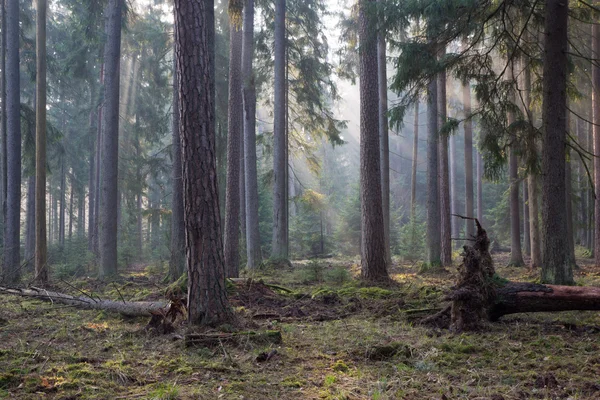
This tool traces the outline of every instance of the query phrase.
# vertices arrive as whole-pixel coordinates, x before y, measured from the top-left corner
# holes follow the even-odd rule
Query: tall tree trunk
[[[575,246],[574,237],[573,218],[572,195],[573,190],[572,185],[572,165],[570,157],[570,151],[566,148],[566,152],[565,179],[566,215],[567,251],[567,259],[572,268],[577,268],[575,256]]]
[[[530,232],[529,227],[530,223],[529,210],[529,193],[528,189],[527,180],[523,180],[523,202],[522,200],[523,208],[523,251],[526,256],[530,256],[531,252],[530,239]]]
[[[7,32],[6,67],[7,95],[6,102],[7,136],[7,195],[6,228],[4,247],[3,277],[6,282],[14,283],[20,280],[20,225],[21,203],[21,140],[20,117],[20,82],[19,59],[19,0],[7,0],[7,16],[6,27]]]
[[[172,157],[173,161],[172,170],[172,198],[171,239],[169,273],[169,279],[174,282],[184,273],[185,267],[185,259],[184,255],[185,247],[185,232],[183,208],[182,156],[179,132],[179,94],[177,86],[177,58],[174,56],[173,87],[173,108],[172,131]],[[141,246],[141,217],[138,223],[139,246]],[[138,207],[141,207],[141,194],[138,194]]]
[[[448,147],[449,137],[446,135],[441,135],[439,139],[439,161],[440,165],[439,170],[440,192],[441,234],[441,261],[443,266],[452,266],[451,226],[450,217],[450,192],[449,177],[448,154]],[[445,124],[447,116],[446,95],[446,73],[444,71],[439,73],[438,82],[438,131]]]
[[[36,198],[36,178],[34,174],[28,178],[27,185],[26,217],[25,230],[25,263],[28,269],[35,266],[36,240],[36,217],[35,219],[36,212],[35,208]]]
[[[85,210],[85,188],[83,184],[79,185],[77,199],[78,203],[77,208],[78,208],[77,213],[77,235],[79,239],[83,238],[85,234],[85,223],[86,219]]]
[[[520,207],[519,190],[518,167],[518,157],[516,153],[516,149],[513,144],[509,149],[509,178],[510,192],[509,199],[510,215],[511,237],[511,257],[508,265],[518,267],[524,266],[521,244],[520,229]],[[509,111],[507,117],[507,122],[509,126],[515,123],[515,115],[514,111]],[[514,76],[514,68],[513,61],[509,59],[511,76]],[[514,88],[511,95],[511,101],[515,104],[515,99]]]
[[[59,229],[58,233],[59,241],[59,245],[61,248],[64,247],[65,241],[65,225],[66,203],[66,155],[61,156],[60,184],[60,188],[59,221],[58,219]]]
[[[99,160],[96,157],[96,138],[97,134],[96,130],[97,116],[97,105],[96,82],[92,77],[89,84],[90,88],[90,101],[89,124],[88,130],[89,134],[90,157],[89,184],[88,219],[88,250],[93,252],[93,244],[94,232],[93,227],[95,226],[96,196],[97,187],[96,184],[96,165]]]
[[[104,131],[103,133],[104,103],[99,105],[97,115],[98,118],[97,123],[96,156],[95,183],[96,192],[95,201],[95,215],[93,229],[93,251],[97,258],[99,258],[99,233],[100,211],[101,175],[101,169],[103,141]],[[100,69],[100,86],[104,86],[104,74],[105,64],[103,63]]]
[[[139,254],[139,258],[142,259],[143,257],[143,206],[142,202],[143,196],[141,190],[137,193],[136,200],[136,245]],[[180,255],[183,256],[183,254]]]
[[[418,156],[419,127],[419,100],[417,99],[414,105],[414,112],[413,135],[412,164],[411,179],[411,222],[415,222],[416,210],[416,182],[417,178]]]
[[[527,177],[528,206],[530,251],[531,256],[530,261],[530,268],[536,268],[541,266],[540,231],[539,224],[539,196],[538,176],[534,171],[530,171]],[[534,121],[533,114],[531,110],[531,69],[526,63],[523,67],[524,88],[523,97],[523,110],[529,121],[533,126]],[[538,152],[538,146],[536,142],[536,136],[530,131],[528,138],[528,145],[531,151]]]
[[[466,119],[464,123],[464,148],[465,160],[464,164],[465,168],[465,215],[468,217],[474,217],[474,200],[473,167],[473,135],[472,122],[470,118],[472,112],[471,107],[471,96],[470,83],[462,87],[464,116]],[[466,237],[470,238],[475,235],[475,228],[473,220],[466,220]],[[484,223],[482,219],[479,219],[480,223]],[[480,168],[479,161],[478,163],[478,168]]]
[[[483,206],[483,162],[481,154],[477,150],[476,157],[476,163],[477,185],[477,218],[482,224],[484,223]]]
[[[427,91],[428,142],[427,145],[427,223],[426,246],[427,257],[426,261],[429,266],[435,268],[441,266],[441,233],[439,228],[440,220],[440,210],[439,179],[438,174],[439,166],[438,157],[439,151],[438,114],[438,80],[435,78],[430,81]]]
[[[386,262],[391,266],[390,227],[390,181],[389,148],[388,109],[387,76],[386,42],[385,34],[380,30],[377,40],[378,73],[379,111],[379,127],[380,149],[381,171],[381,180],[383,219],[384,234],[386,257]],[[377,1],[382,2],[382,0]]]
[[[46,285],[48,281],[47,259],[46,216],[46,100],[46,25],[47,0],[36,0],[37,13],[36,32],[36,164],[35,179],[33,184],[35,197],[34,205],[35,231],[34,235],[35,259],[35,278],[39,285]]]
[[[451,215],[450,219],[451,225],[451,238],[458,238],[460,234],[460,228],[458,219],[451,216],[458,213],[458,199],[456,187],[457,185],[457,177],[456,154],[456,135],[449,136],[449,157],[450,179],[450,211]],[[452,247],[453,249],[457,247],[457,243],[453,242]]]
[[[287,259],[289,255],[289,245],[287,239],[288,226],[287,213],[287,195],[286,176],[287,168],[286,135],[285,78],[286,56],[285,33],[286,0],[275,0],[275,21],[274,82],[274,142],[273,155],[274,165],[273,202],[273,234],[271,259]]]
[[[255,269],[261,263],[262,259],[258,212],[259,208],[256,146],[256,94],[254,73],[252,65],[254,54],[254,0],[246,0],[244,11],[244,20],[243,31],[244,31],[242,64],[243,82],[244,124],[245,168],[246,192],[246,237],[247,265],[248,269]]]
[[[7,46],[6,11],[5,0],[0,0],[0,18],[1,23],[0,56],[0,145],[1,149],[0,154],[0,185],[1,189],[0,198],[0,239],[3,246],[4,244],[6,222],[7,178],[7,126],[6,101],[7,97],[6,90],[6,60]]]
[[[543,283],[564,284],[573,284],[572,268],[567,257],[567,248],[568,244],[566,228],[565,167],[566,132],[566,108],[568,4],[561,0],[547,0],[545,14],[545,32],[546,38],[544,46],[543,69],[543,113],[542,168],[542,225],[541,238],[542,270],[541,279]]]
[[[216,178],[214,76],[214,0],[175,0],[175,51],[177,59],[180,120],[179,130],[182,146],[184,218],[186,230],[186,251],[188,274],[188,320],[190,324],[218,325],[233,320],[233,314],[228,302],[225,281],[223,246],[221,230],[217,182]]]
[[[365,280],[374,281],[384,281],[389,279],[387,268],[387,257],[383,216],[381,181],[379,128],[378,113],[378,81],[377,34],[377,19],[374,10],[376,4],[374,0],[359,0],[359,21],[358,26],[360,46],[359,53],[360,95],[360,180],[361,202],[361,275]]]
[[[70,183],[71,183],[70,187],[69,200],[69,222],[68,237],[70,241],[72,239],[73,225],[74,216],[73,212],[74,194],[74,189],[73,174],[71,174],[70,179]]]
[[[105,63],[104,80],[105,95],[104,100],[104,127],[105,131],[102,140],[102,152],[101,163],[102,167],[101,184],[101,194],[99,214],[99,251],[100,255],[99,278],[117,275],[117,210],[119,206],[118,191],[118,147],[119,113],[119,100],[121,33],[123,0],[109,0],[106,10],[107,19],[106,28],[106,40],[104,58]]]
[[[158,177],[153,177],[150,181],[150,194],[151,204],[150,227],[150,244],[154,250],[159,249],[161,240],[160,233],[160,220],[161,198],[158,181]]]
[[[600,66],[596,63],[592,63],[592,88],[593,132],[593,153],[597,155],[600,154]],[[594,188],[595,192],[594,211],[594,228],[597,232],[600,225],[600,157],[594,157]],[[600,56],[600,26],[594,24],[592,30],[592,36],[593,58],[597,60]],[[600,235],[594,235],[594,258],[596,267],[600,266]]]
[[[240,203],[240,151],[243,116],[241,69],[242,37],[241,17],[234,14],[241,14],[241,10],[232,11],[233,0],[230,0],[230,51],[229,74],[228,121],[227,152],[227,165],[225,219],[224,252],[226,276],[235,278],[239,276],[239,263]]]

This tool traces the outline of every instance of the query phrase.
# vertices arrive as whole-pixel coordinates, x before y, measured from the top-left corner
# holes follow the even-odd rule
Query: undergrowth
[[[515,315],[489,325],[483,332],[459,335],[419,327],[414,316],[440,308],[440,302],[453,283],[455,268],[444,274],[419,274],[418,265],[404,264],[394,266],[389,272],[399,285],[381,288],[367,285],[357,279],[358,272],[356,261],[328,259],[250,272],[246,271],[244,277],[275,284],[287,290],[273,290],[262,302],[238,304],[235,310],[255,329],[280,330],[284,343],[275,345],[246,342],[209,348],[188,347],[176,336],[184,333],[183,325],[173,335],[158,335],[144,330],[147,319],[128,319],[102,312],[87,311],[16,297],[2,296],[3,306],[0,312],[0,398],[23,399],[43,398],[54,399],[339,399],[590,399],[600,397],[599,316],[596,312]],[[110,284],[75,276],[60,290],[73,292],[74,287],[102,298],[151,300],[165,297],[165,288],[150,267]],[[540,271],[498,267],[499,275],[513,280],[534,281]],[[582,261],[577,275],[578,284],[600,285],[600,274]],[[262,354],[272,354],[266,361],[257,361]],[[230,295],[236,301],[235,289],[232,285]],[[171,289],[184,286],[182,280]],[[505,265],[501,259],[495,265]]]

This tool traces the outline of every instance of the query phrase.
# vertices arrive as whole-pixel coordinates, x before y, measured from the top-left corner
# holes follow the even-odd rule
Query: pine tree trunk
[[[545,14],[545,36],[543,74],[543,109],[542,172],[542,220],[541,239],[542,270],[541,279],[543,283],[564,284],[573,284],[573,276],[567,253],[568,244],[566,226],[565,167],[566,127],[567,37],[568,4],[561,0],[547,0]]]
[[[5,0],[0,0],[0,15],[1,31],[0,35],[1,39],[0,46],[0,190],[0,243],[4,246],[6,223],[7,177],[7,127],[6,104],[7,95],[6,94],[6,50],[7,46],[6,19],[6,13]]]
[[[565,169],[565,186],[566,208],[566,217],[567,249],[567,259],[572,268],[576,268],[574,234],[573,223],[572,190],[572,165],[569,153],[571,152],[567,149],[566,151],[567,155]]]
[[[104,132],[103,133],[104,105],[102,104],[98,105],[97,119],[96,159],[95,180],[96,195],[95,198],[95,215],[93,229],[93,251],[97,259],[99,258],[99,238],[100,206],[100,198],[101,188],[100,184],[103,140]],[[100,69],[100,86],[104,85],[104,74],[105,64],[103,63]]]
[[[80,240],[85,236],[85,223],[86,219],[85,210],[85,187],[82,185],[80,185],[78,191],[77,199],[78,203],[77,208],[78,208],[77,213],[77,236]]]
[[[240,251],[239,247],[240,219],[240,152],[243,116],[241,69],[242,36],[242,27],[230,17],[230,51],[229,74],[228,121],[227,152],[227,165],[225,219],[224,252],[225,262],[225,269],[227,277],[239,277]]]
[[[258,214],[259,206],[256,144],[256,94],[254,73],[252,65],[254,54],[254,0],[246,0],[244,11],[244,24],[243,28],[244,34],[242,65],[243,81],[244,121],[245,171],[246,187],[246,237],[247,265],[248,269],[255,269],[262,261],[262,256]]]
[[[416,183],[417,177],[418,155],[419,126],[419,100],[417,99],[414,105],[413,141],[412,158],[411,185],[411,223],[415,222],[416,210]]]
[[[390,227],[390,181],[389,148],[388,109],[387,74],[386,42],[384,33],[379,32],[377,40],[378,74],[379,110],[379,131],[380,145],[381,179],[382,201],[384,234],[386,257],[386,262],[391,266]],[[377,1],[382,2],[382,0]]]
[[[451,215],[450,219],[451,225],[451,238],[458,238],[460,234],[460,228],[458,219],[451,216],[458,213],[458,208],[457,184],[456,145],[456,135],[449,136],[449,157],[450,179],[450,211]],[[458,243],[452,240],[452,250],[458,247]]]
[[[464,150],[465,160],[464,164],[465,168],[465,215],[468,217],[474,217],[474,206],[473,161],[473,134],[472,123],[470,116],[472,112],[471,107],[471,94],[470,85],[468,84],[462,87],[464,115],[466,119],[464,123]],[[475,235],[475,231],[474,222],[471,220],[466,220],[466,237],[470,238]],[[478,190],[480,185],[479,180],[480,175],[478,170]],[[479,209],[479,197],[480,195],[478,191],[478,207]],[[478,160],[478,168],[480,168],[479,161],[479,157],[477,154]]]
[[[275,43],[274,62],[274,139],[273,158],[274,162],[273,169],[274,180],[273,185],[273,234],[271,259],[285,259],[289,258],[287,207],[287,194],[286,175],[287,171],[286,144],[286,92],[285,72],[286,68],[285,24],[286,14],[286,0],[275,0],[275,32],[274,37]]]
[[[25,264],[28,269],[35,266],[36,240],[36,217],[35,219],[36,212],[35,208],[36,198],[36,178],[34,174],[28,178],[27,183],[26,217],[25,230]]]
[[[102,167],[101,184],[101,195],[99,213],[99,252],[100,256],[99,271],[99,278],[117,275],[117,211],[119,206],[118,189],[118,160],[119,100],[121,33],[123,0],[109,0],[106,10],[107,21],[106,26],[106,38],[104,58],[105,63],[104,80],[105,95],[104,100],[104,132],[102,140],[102,152],[101,163]]]
[[[359,21],[358,25],[360,46],[359,53],[360,91],[360,179],[361,201],[361,274],[364,279],[370,281],[385,281],[389,279],[387,268],[387,257],[383,216],[381,181],[379,128],[378,111],[379,107],[377,41],[377,19],[374,10],[376,2],[372,0],[359,0]]]
[[[233,320],[233,314],[228,302],[225,281],[224,262],[216,171],[215,140],[215,123],[214,12],[214,0],[175,0],[175,52],[177,59],[180,120],[179,130],[182,150],[184,218],[186,237],[186,262],[188,270],[188,322],[195,325],[219,325]]]
[[[427,230],[426,238],[427,254],[426,262],[429,266],[435,268],[441,266],[441,233],[439,228],[440,222],[440,203],[438,171],[439,167],[438,157],[439,151],[438,114],[438,82],[435,78],[430,81],[427,91],[428,142],[427,147]]]
[[[483,209],[483,162],[481,154],[477,150],[476,157],[476,163],[477,185],[477,216],[478,220],[482,223],[484,222]]]
[[[441,258],[442,266],[448,266],[452,265],[452,258],[450,210],[450,192],[449,177],[448,154],[448,145],[449,139],[447,135],[439,135],[439,175],[441,230]],[[439,131],[446,122],[447,115],[446,86],[446,73],[444,71],[439,73],[438,82],[438,129]]]
[[[509,197],[510,215],[511,237],[511,257],[509,262],[509,266],[522,267],[524,264],[522,253],[520,231],[520,201],[519,190],[518,167],[518,158],[515,147],[509,147],[509,177],[510,193]],[[509,111],[507,117],[508,127],[515,122],[515,115],[513,111]],[[515,101],[514,92],[511,95],[513,104]],[[512,70],[514,67],[511,60],[511,74],[515,74]]]
[[[20,82],[19,59],[19,0],[7,0],[6,23],[7,38],[6,59],[6,108],[7,130],[7,159],[6,228],[4,243],[4,260],[2,274],[5,282],[14,283],[20,281],[20,225],[21,203],[21,139],[20,116]]]
[[[600,67],[596,63],[592,63],[592,99],[593,121],[593,154],[600,154]],[[595,193],[594,210],[594,228],[597,232],[600,225],[600,158],[594,156],[594,189]],[[600,58],[600,26],[594,24],[592,28],[592,52],[595,59]],[[594,235],[594,256],[596,268],[600,266],[600,235]]]
[[[96,138],[97,134],[96,129],[97,116],[96,99],[96,82],[92,77],[89,84],[90,88],[90,101],[89,124],[88,132],[89,132],[90,159],[89,182],[88,219],[88,250],[93,252],[93,244],[95,220],[96,202],[96,165],[99,160],[96,157]]]
[[[173,109],[172,132],[172,157],[173,161],[172,170],[172,178],[173,190],[172,199],[171,238],[169,272],[169,278],[171,282],[176,281],[185,272],[185,231],[183,209],[182,157],[181,146],[179,132],[179,94],[177,86],[177,60],[175,56],[174,60],[173,81]],[[141,250],[141,241],[142,235],[141,228],[141,214],[138,224],[139,246]],[[141,210],[141,194],[138,194],[138,206]]]
[[[524,255],[529,256],[531,255],[531,245],[529,225],[530,225],[529,218],[529,193],[528,189],[527,180],[523,180],[523,202],[522,200],[523,208],[523,251]]]
[[[65,241],[66,201],[66,161],[65,159],[66,155],[61,156],[60,185],[60,193],[59,216],[59,231],[58,235],[59,239],[59,245],[61,248],[64,247]]]

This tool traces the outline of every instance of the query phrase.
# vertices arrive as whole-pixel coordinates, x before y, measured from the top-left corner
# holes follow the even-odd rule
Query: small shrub
[[[341,285],[347,282],[351,279],[351,275],[347,269],[343,267],[336,267],[332,269],[325,272],[325,281]]]

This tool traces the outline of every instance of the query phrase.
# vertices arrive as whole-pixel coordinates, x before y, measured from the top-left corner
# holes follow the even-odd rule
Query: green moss
[[[344,361],[340,360],[337,360],[331,367],[332,369],[337,372],[341,372],[345,373],[349,371],[349,367],[348,366]]]
[[[0,389],[8,389],[12,387],[17,386],[20,384],[21,380],[20,376],[16,374],[10,373],[0,373]]]
[[[306,381],[297,378],[297,377],[293,376],[289,376],[285,378],[284,378],[281,384],[283,387],[294,388],[300,388],[306,386]]]

